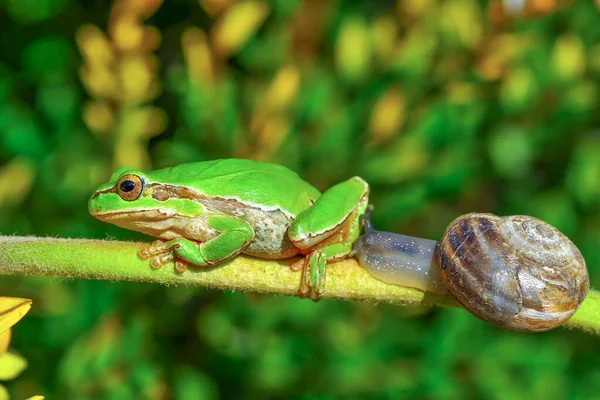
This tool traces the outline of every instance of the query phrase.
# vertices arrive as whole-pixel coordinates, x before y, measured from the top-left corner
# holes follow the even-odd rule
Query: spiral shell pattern
[[[440,262],[442,279],[450,293],[468,310],[480,319],[504,328],[520,331],[545,331],[561,325],[572,316],[586,296],[589,288],[589,278],[584,259],[578,249],[566,236],[550,225],[533,217],[523,216],[500,217],[490,214],[473,213],[459,217],[448,226],[437,249],[437,258]]]

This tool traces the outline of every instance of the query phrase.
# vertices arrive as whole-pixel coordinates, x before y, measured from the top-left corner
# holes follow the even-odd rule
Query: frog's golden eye
[[[126,174],[121,177],[117,183],[116,188],[119,195],[123,200],[130,201],[136,200],[140,197],[144,190],[145,184],[144,180],[140,177],[136,175],[132,174]]]

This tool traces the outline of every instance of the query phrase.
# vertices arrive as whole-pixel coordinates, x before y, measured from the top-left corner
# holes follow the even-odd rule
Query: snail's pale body
[[[373,230],[367,212],[365,235],[360,237],[355,245],[354,254],[362,267],[382,281],[438,293],[449,293],[468,310],[479,318],[498,326],[519,331],[544,331],[561,325],[572,316],[586,296],[589,288],[589,279],[584,259],[575,245],[555,228],[540,220],[525,216],[498,217],[491,214],[469,214],[458,218],[449,225],[440,242]]]
[[[366,233],[355,243],[354,254],[360,265],[377,278],[385,282],[415,288],[426,291],[442,294],[448,293],[441,279],[439,264],[433,260],[438,243],[436,240],[420,239],[405,235],[374,230],[369,219],[366,219]]]

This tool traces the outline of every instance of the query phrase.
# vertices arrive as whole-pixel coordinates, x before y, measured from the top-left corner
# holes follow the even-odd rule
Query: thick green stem
[[[167,285],[199,286],[224,289],[291,295],[297,295],[301,274],[289,268],[294,259],[279,261],[240,256],[229,262],[214,268],[191,268],[182,273],[175,272],[174,268],[166,266],[155,271],[149,267],[149,262],[139,259],[137,255],[140,243],[111,241],[25,237],[0,237],[0,274],[11,275],[43,275],[61,277],[161,283]],[[387,284],[374,278],[357,264],[354,259],[328,264],[324,298],[393,303],[403,305],[421,305],[458,306],[450,297],[426,293],[415,289]],[[600,334],[600,292],[590,291],[589,295],[575,315],[567,322],[567,326]]]

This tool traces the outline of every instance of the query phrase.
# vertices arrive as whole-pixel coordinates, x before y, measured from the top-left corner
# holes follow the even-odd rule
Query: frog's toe
[[[290,269],[295,272],[302,271],[306,262],[306,258],[304,257],[302,257],[302,258],[294,262],[290,265]]]
[[[153,269],[158,269],[165,265],[174,261],[172,254],[168,253],[166,254],[162,254],[151,257],[150,264]]]
[[[147,246],[142,246],[138,251],[138,257],[144,260],[148,259],[151,256]]]
[[[188,267],[189,264],[186,262],[179,259],[175,259],[174,264],[175,264],[175,268],[178,273],[182,273],[186,271]]]
[[[161,254],[168,253],[169,251],[165,246],[165,242],[161,241],[156,241],[151,243],[146,244],[141,247],[138,252],[138,256],[142,259],[148,259]]]

